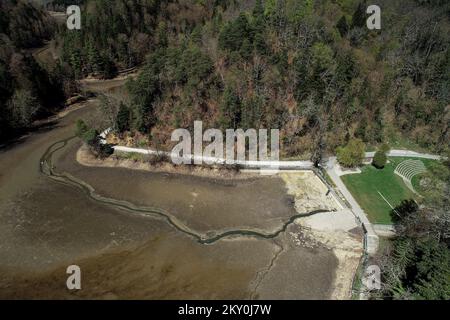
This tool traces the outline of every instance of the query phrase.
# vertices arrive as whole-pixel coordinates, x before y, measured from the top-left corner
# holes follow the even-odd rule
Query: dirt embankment
[[[152,172],[173,173],[185,175],[191,175],[200,177],[229,180],[243,180],[252,178],[262,177],[255,173],[243,173],[238,170],[216,166],[175,165],[170,162],[165,161],[154,163],[153,164],[147,161],[128,159],[122,158],[114,155],[104,159],[100,159],[93,155],[87,146],[82,145],[77,152],[76,157],[77,162],[84,166],[93,167],[126,168],[126,169],[147,171]]]

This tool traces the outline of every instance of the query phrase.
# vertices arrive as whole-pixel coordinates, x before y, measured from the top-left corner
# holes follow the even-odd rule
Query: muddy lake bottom
[[[74,120],[86,112],[81,110],[69,115],[53,130],[41,133],[8,150],[0,151],[0,298],[7,299],[88,299],[325,299],[330,297],[338,261],[332,251],[319,244],[312,246],[299,245],[298,238],[302,236],[302,228],[294,223],[273,240],[246,236],[234,236],[206,245],[174,228],[163,219],[137,214],[98,203],[90,198],[80,189],[53,181],[39,173],[39,159],[49,145],[71,135]],[[171,174],[153,173],[116,168],[96,168],[81,166],[74,158],[80,143],[75,140],[55,155],[55,171],[67,172],[89,184],[102,196],[127,201],[142,206],[154,206],[169,212],[188,228],[203,234],[215,234],[224,230],[247,229],[271,233],[296,213],[292,197],[288,195],[283,180],[274,176],[233,182]],[[82,291],[69,291],[66,287],[66,267],[74,264],[80,266],[82,274]]]

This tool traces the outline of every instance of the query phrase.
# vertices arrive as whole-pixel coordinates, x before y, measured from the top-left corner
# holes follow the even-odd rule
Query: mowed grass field
[[[371,223],[388,224],[392,224],[391,215],[391,206],[396,207],[403,200],[410,199],[414,199],[418,196],[412,192],[405,184],[401,178],[394,173],[396,166],[403,161],[410,158],[394,157],[389,159],[389,163],[381,170],[377,169],[371,165],[363,166],[361,174],[353,174],[345,175],[341,177],[343,181],[356,200],[368,216]],[[434,160],[419,159],[427,166]]]

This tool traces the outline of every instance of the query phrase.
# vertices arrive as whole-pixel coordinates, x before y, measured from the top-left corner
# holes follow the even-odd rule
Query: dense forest
[[[374,294],[375,298],[394,299],[431,299],[446,300],[450,299],[450,251],[448,247],[450,243],[450,162],[447,158],[443,163],[437,163],[432,166],[423,178],[419,191],[424,196],[419,204],[412,200],[404,200],[392,213],[393,220],[396,224],[397,237],[383,249],[376,261],[381,268],[382,274],[382,290]]]
[[[49,115],[62,106],[66,96],[71,94],[64,89],[64,84],[71,78],[70,71],[66,74],[60,67],[53,70],[47,70],[36,61],[32,54],[34,48],[42,46],[46,41],[52,38],[56,27],[51,18],[44,12],[25,2],[8,0],[2,1],[0,3],[0,141],[11,138],[30,128],[34,120]]]
[[[130,95],[124,103],[129,112],[126,128],[160,146],[167,145],[172,129],[180,127],[191,128],[194,119],[202,119],[207,126],[226,128],[277,128],[281,130],[283,156],[319,159],[323,153],[332,152],[353,138],[358,138],[370,146],[387,143],[394,147],[414,146],[440,153],[448,151],[450,111],[449,106],[449,71],[450,67],[448,1],[378,1],[382,11],[382,30],[368,30],[366,26],[366,3],[360,0],[312,1],[281,0],[251,1],[224,0],[208,1],[184,0],[115,0],[76,1],[82,6],[82,30],[70,30],[52,27],[45,14],[21,2],[14,6],[14,13],[21,19],[9,19],[10,14],[1,14],[2,33],[8,35],[9,43],[19,49],[38,45],[56,29],[55,38],[60,52],[59,77],[80,79],[89,75],[111,79],[121,70],[142,65],[140,77],[129,84]],[[47,8],[57,10],[68,4],[65,0],[45,1]],[[26,23],[27,19],[36,19],[38,23]]]
[[[82,30],[78,32],[62,31],[63,60],[71,65],[75,77],[81,78],[89,74],[112,77],[116,71],[145,63],[138,79],[129,85],[131,96],[127,104],[130,112],[130,128],[164,145],[175,127],[192,127],[193,120],[202,119],[209,127],[281,128],[283,156],[319,157],[325,151],[332,152],[353,137],[362,139],[368,146],[387,142],[395,146],[409,143],[437,152],[444,152],[448,149],[450,112],[449,105],[449,71],[450,67],[448,1],[378,1],[382,11],[382,30],[367,30],[364,1],[354,0],[319,1],[271,0],[261,1],[197,1],[189,0],[167,1],[148,0],[116,1],[95,0],[86,2]]]

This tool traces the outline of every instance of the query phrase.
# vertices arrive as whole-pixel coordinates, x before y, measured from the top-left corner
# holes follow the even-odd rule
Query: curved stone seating
[[[422,161],[418,160],[409,159],[402,162],[398,165],[394,171],[394,173],[401,177],[404,181],[407,186],[414,192],[416,193],[416,192],[413,187],[411,182],[414,176],[426,172],[426,168]]]

